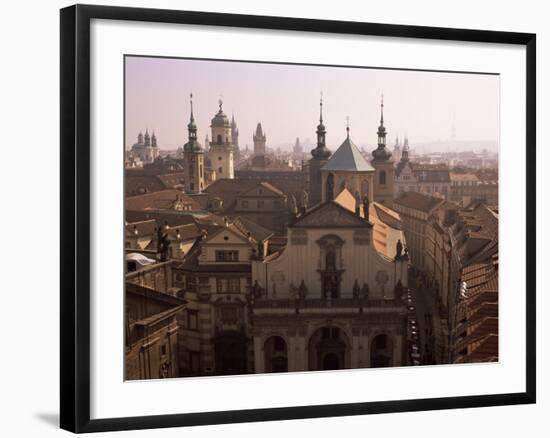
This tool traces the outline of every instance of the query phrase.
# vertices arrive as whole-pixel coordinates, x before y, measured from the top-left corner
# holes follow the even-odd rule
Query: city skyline
[[[323,94],[324,121],[327,128],[327,146],[333,150],[345,139],[346,117],[350,117],[350,133],[357,145],[376,146],[376,131],[380,117],[380,98],[384,95],[384,115],[388,133],[388,145],[392,147],[396,137],[408,136],[412,145],[433,142],[453,142],[456,150],[469,142],[486,142],[489,150],[498,145],[499,123],[499,76],[492,75],[429,72],[301,65],[274,64],[139,57],[126,57],[126,123],[125,148],[131,147],[140,131],[156,131],[160,149],[175,150],[187,141],[187,125],[189,118],[189,94],[193,93],[195,119],[198,126],[198,137],[202,144],[210,129],[210,121],[218,109],[218,101],[222,98],[224,112],[230,117],[234,114],[239,128],[241,148],[252,145],[252,134],[259,121],[267,134],[268,148],[292,144],[298,136],[302,141],[314,138],[319,116],[319,97]]]

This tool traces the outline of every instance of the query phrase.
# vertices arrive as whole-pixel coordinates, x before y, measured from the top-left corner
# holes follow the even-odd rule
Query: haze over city
[[[198,128],[198,138],[202,143],[210,130],[210,121],[218,109],[218,101],[222,98],[225,114],[234,115],[241,134],[241,147],[252,147],[252,135],[257,123],[261,122],[266,132],[268,147],[288,147],[299,137],[305,144],[309,138],[313,144],[319,116],[319,98],[322,91],[324,104],[324,119],[327,130],[327,146],[335,150],[346,137],[346,117],[349,117],[351,136],[359,146],[376,146],[376,132],[380,117],[380,97],[384,96],[384,116],[388,134],[388,145],[393,145],[395,138],[407,135],[413,148],[430,150],[430,143],[438,145],[443,153],[446,149],[456,151],[486,148],[495,151],[498,147],[499,125],[499,76],[493,75],[388,70],[345,67],[330,67],[137,57],[126,57],[126,149],[130,148],[140,131],[155,131],[161,149],[175,150],[187,141],[187,125],[189,118],[189,94],[193,93],[194,113]]]

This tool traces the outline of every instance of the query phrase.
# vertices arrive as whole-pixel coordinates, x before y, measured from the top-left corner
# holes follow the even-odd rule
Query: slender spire
[[[219,112],[222,112],[222,109],[223,101],[220,97],[218,104],[219,102]]]
[[[189,96],[190,98],[190,120],[188,124],[188,133],[189,143],[187,144],[192,144],[196,143],[197,137],[197,126],[195,122],[194,116],[193,105],[193,95],[191,92]]]
[[[323,115],[322,111],[323,107],[323,94],[321,91],[320,96],[320,123],[322,126],[323,122]]]
[[[330,150],[326,149],[326,129],[323,123],[323,112],[322,114],[323,106],[323,95],[321,91],[320,100],[320,115],[319,124],[317,127],[317,147],[311,151],[312,156],[316,159],[321,160],[325,160],[329,158],[331,154]]]
[[[381,94],[380,111],[380,124],[378,128],[377,134],[378,138],[378,148],[371,152],[375,160],[380,161],[387,161],[391,159],[392,154],[386,147],[386,129],[384,125],[384,116],[383,112],[384,104],[383,94]]]
[[[384,96],[385,95],[381,94],[381,113],[380,124],[383,125],[384,121],[383,113],[384,103]]]
[[[350,118],[348,115],[346,118],[346,125],[347,137],[349,140],[349,134],[350,128],[349,124]]]

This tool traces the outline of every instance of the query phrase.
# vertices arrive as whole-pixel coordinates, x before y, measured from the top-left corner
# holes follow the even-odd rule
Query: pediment
[[[293,227],[308,228],[306,227],[319,228],[367,227],[372,226],[362,218],[353,213],[334,202],[327,202],[306,213],[306,214],[291,226]]]

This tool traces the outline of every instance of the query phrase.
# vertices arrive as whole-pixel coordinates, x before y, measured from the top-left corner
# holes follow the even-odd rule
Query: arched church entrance
[[[393,360],[393,345],[390,338],[387,334],[379,334],[373,338],[371,343],[370,354],[370,359],[371,367],[387,367],[392,366]]]
[[[247,361],[247,339],[245,335],[239,332],[233,331],[226,331],[214,338],[215,362],[215,369],[217,374],[224,375],[230,375],[243,374],[248,372]]]
[[[288,372],[288,351],[286,341],[281,336],[271,336],[266,341],[264,345],[265,371],[268,372]]]
[[[349,368],[350,358],[350,346],[346,335],[343,330],[335,326],[322,327],[315,331],[310,338],[308,347],[309,357],[309,370],[335,370]]]

